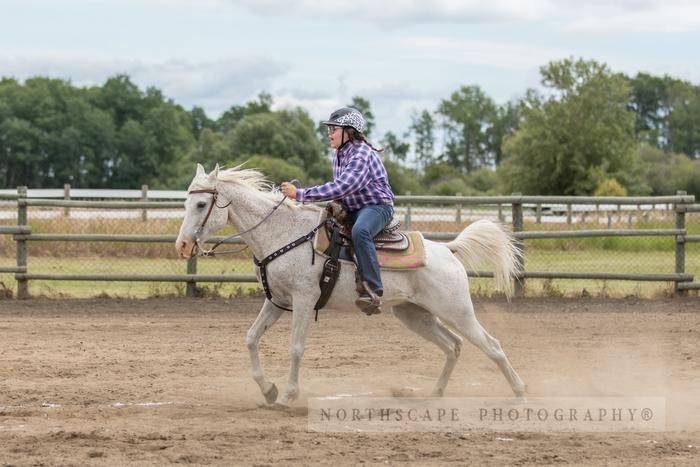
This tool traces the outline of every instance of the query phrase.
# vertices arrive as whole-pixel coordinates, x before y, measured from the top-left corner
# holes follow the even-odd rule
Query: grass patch
[[[671,237],[601,237],[597,238],[551,239],[533,239],[525,241],[525,271],[570,272],[668,273],[675,272],[675,239]],[[177,259],[172,243],[82,242],[29,242],[29,271],[35,273],[94,274],[186,274],[186,261]],[[181,222],[179,218],[149,218],[145,221],[139,216],[131,218],[81,218],[77,216],[82,209],[71,209],[71,216],[40,218],[41,212],[52,209],[30,209],[30,223],[34,233],[127,234],[140,235],[176,235]],[[84,297],[107,296],[140,298],[144,296],[185,295],[186,283],[109,282],[105,281],[30,281],[30,295]],[[672,287],[668,284],[653,282],[607,281],[565,279],[543,280],[527,279],[525,291],[526,295],[569,296],[589,295],[620,296],[652,296],[666,294]],[[254,274],[250,251],[231,257],[199,259],[197,273],[211,275]],[[579,218],[575,224],[564,224],[525,222],[525,231],[596,230],[607,228],[607,214],[588,215],[583,223]],[[632,223],[628,213],[621,216],[613,215],[611,229],[675,229],[675,219],[671,216],[646,219],[636,212]],[[203,296],[234,296],[258,291],[257,284],[245,283],[199,283],[197,293]],[[459,232],[474,219],[465,218],[463,222],[441,220],[414,222],[411,228],[431,232]],[[686,271],[700,280],[700,243],[688,243],[686,247]],[[15,265],[16,245],[11,236],[0,234],[0,266]],[[12,297],[16,288],[13,274],[0,274],[0,298]],[[492,279],[472,278],[471,289],[477,295],[493,295]],[[686,227],[689,235],[700,235],[700,214],[687,214]],[[218,234],[227,235],[234,231],[230,227]]]
[[[565,254],[545,249],[538,249],[526,244],[525,271],[568,272],[669,273],[675,272],[675,257],[672,251],[651,251],[640,254],[634,251],[582,250],[569,250]],[[177,259],[85,256],[81,257],[30,257],[29,270],[35,273],[86,274],[186,274],[186,261]],[[186,283],[166,283],[89,281],[38,281],[30,281],[30,294],[34,296],[69,297],[88,297],[101,296],[143,298],[152,296],[185,295]],[[657,282],[615,281],[564,279],[547,280],[527,279],[525,293],[532,296],[572,296],[587,295],[621,297],[630,295],[650,297],[667,294],[672,288],[670,284]],[[197,266],[197,274],[218,275],[229,275],[254,274],[252,260],[243,257],[229,258],[199,258]],[[260,291],[256,283],[198,283],[198,294],[202,296],[236,296]],[[470,287],[474,294],[484,296],[497,294],[490,278],[470,278]],[[700,278],[700,254],[688,258],[686,271]],[[13,291],[17,287],[12,274],[0,275],[0,290]],[[6,257],[5,264],[13,264]]]

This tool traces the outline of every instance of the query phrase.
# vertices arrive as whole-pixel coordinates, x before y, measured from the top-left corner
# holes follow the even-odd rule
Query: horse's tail
[[[471,224],[460,233],[455,240],[445,244],[467,268],[476,271],[476,267],[484,261],[490,262],[493,266],[496,288],[503,291],[507,297],[512,297],[514,290],[513,279],[518,272],[518,264],[517,257],[520,251],[512,236],[499,224],[489,220],[477,220]]]

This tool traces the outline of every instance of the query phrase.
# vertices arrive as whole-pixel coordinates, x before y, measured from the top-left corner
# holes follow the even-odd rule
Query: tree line
[[[374,135],[375,121],[369,100],[357,95],[348,104],[362,110],[368,121],[368,136],[386,150],[382,153],[396,193],[464,195],[513,193],[555,195],[661,195],[683,190],[700,197],[700,86],[672,77],[640,73],[632,77],[611,71],[607,65],[591,60],[569,58],[548,63],[540,68],[542,90],[529,89],[518,99],[499,105],[477,85],[461,86],[433,108],[413,113],[410,126],[401,134]],[[250,102],[233,105],[217,118],[210,118],[200,106],[187,110],[153,86],[141,91],[126,75],[116,75],[100,86],[76,87],[66,80],[41,77],[30,78],[21,83],[11,78],[0,79],[0,176],[1,186],[60,187],[66,182],[75,187],[108,188],[137,188],[146,183],[153,188],[183,189],[191,179],[194,163],[236,165],[260,168],[276,183],[296,177],[307,185],[330,180],[331,174],[325,129],[302,108],[274,110],[272,96],[264,92]]]

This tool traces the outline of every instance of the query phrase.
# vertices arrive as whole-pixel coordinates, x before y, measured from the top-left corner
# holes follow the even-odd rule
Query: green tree
[[[363,115],[366,121],[366,127],[364,133],[367,137],[370,137],[375,124],[373,111],[372,113],[370,103],[367,99],[359,96],[353,96],[351,102],[348,106],[358,109]]]
[[[384,149],[383,155],[387,158],[401,163],[405,162],[410,147],[409,143],[399,140],[397,136],[392,132],[387,132],[381,142],[381,144]]]
[[[225,143],[225,136],[211,128],[204,128],[200,133],[193,150],[187,158],[186,169],[190,170],[194,163],[200,163],[206,167],[213,167],[218,163],[222,163],[230,158],[230,154]]]
[[[435,123],[431,113],[425,110],[418,114],[414,114],[409,129],[409,134],[413,136],[414,140],[414,157],[416,166],[420,172],[427,167],[435,163],[435,155],[434,151],[435,141],[434,131],[435,129]]]
[[[191,118],[182,108],[167,100],[158,89],[152,87],[140,93],[140,100],[136,103],[137,109],[130,113],[131,117],[118,124],[114,155],[108,165],[110,174],[104,186],[111,187],[128,187],[135,188],[143,184],[158,188],[182,184],[185,176],[182,172],[182,162],[195,147],[195,141],[191,131]]]
[[[119,129],[128,119],[139,121],[143,119],[143,93],[130,79],[126,74],[120,74],[110,78],[99,88],[95,89],[93,103],[99,108],[109,111],[112,115],[114,123]]]
[[[210,130],[215,129],[216,125],[214,121],[209,118],[206,114],[205,110],[201,107],[195,106],[188,113],[190,117],[191,123],[191,131],[195,139],[199,141],[201,135],[204,131],[208,129]]]
[[[615,178],[610,178],[601,182],[592,195],[597,196],[627,196],[627,192],[626,188],[621,185]]]
[[[542,84],[549,89],[549,97],[545,98],[529,93],[522,111],[522,119],[518,131],[506,140],[504,146],[505,160],[499,169],[499,175],[506,190],[545,195],[588,195],[606,178],[615,178],[634,194],[645,191],[641,168],[635,150],[634,127],[634,113],[628,109],[630,88],[628,82],[622,75],[611,72],[606,65],[591,61],[570,59],[552,62],[541,68]]]
[[[257,100],[250,101],[244,105],[235,105],[231,107],[220,116],[215,123],[216,127],[218,131],[225,134],[231,131],[244,117],[261,113],[269,113],[273,104],[273,98],[269,93],[261,92],[258,96]]]
[[[509,102],[504,105],[498,106],[490,126],[487,130],[488,142],[488,146],[493,155],[493,161],[496,167],[503,161],[503,151],[502,147],[505,139],[515,133],[518,129],[520,117],[520,103],[513,102]]]
[[[670,89],[671,110],[667,118],[668,126],[668,149],[674,152],[684,153],[692,158],[700,158],[700,86],[695,86],[687,82],[677,81]]]
[[[684,155],[661,150],[653,146],[642,144],[639,149],[639,156],[645,166],[646,180],[651,189],[651,194],[657,196],[674,194],[680,189],[692,194],[700,195],[700,191],[696,191],[695,184],[700,178],[700,165],[693,161]]]
[[[490,168],[483,168],[470,173],[465,178],[466,184],[476,192],[476,193],[484,195],[494,195],[498,194],[497,189],[498,183],[496,171]]]
[[[230,159],[239,159],[256,155],[264,155],[281,159],[306,170],[311,178],[319,178],[328,173],[326,167],[328,163],[323,157],[323,148],[315,133],[315,124],[306,112],[300,109],[251,114],[243,118],[225,138],[225,143]]]
[[[638,73],[635,77],[630,79],[631,91],[631,100],[629,106],[635,113],[635,133],[639,141],[663,148],[667,147],[668,131],[667,117],[671,110],[670,89],[675,80],[667,76],[661,77],[651,75],[647,73]]]
[[[68,82],[59,79],[41,78],[30,78],[22,85],[13,80],[3,80],[0,86],[0,151],[3,155],[0,164],[5,186],[24,184],[34,187],[56,187],[68,182],[78,186],[98,186],[104,180],[103,171],[111,155],[114,141],[114,128],[112,115],[93,106],[85,90],[72,87]]]
[[[494,161],[494,149],[489,133],[497,114],[495,103],[477,86],[464,86],[451,95],[449,99],[441,101],[437,112],[445,118],[444,127],[446,134],[446,144],[444,159],[464,173],[468,173],[478,168],[492,165]]]
[[[396,195],[403,195],[409,192],[412,194],[424,194],[425,192],[415,171],[402,165],[396,161],[390,160],[386,160],[384,163],[392,190]]]
[[[466,177],[455,167],[445,162],[436,163],[425,168],[421,180],[421,184],[430,194],[447,196],[459,194],[466,195],[471,195],[476,194],[476,190],[469,187],[466,181]]]

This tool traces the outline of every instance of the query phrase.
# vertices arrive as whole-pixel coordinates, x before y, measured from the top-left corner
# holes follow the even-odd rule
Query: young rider
[[[336,200],[343,203],[353,223],[352,236],[360,277],[377,297],[381,297],[384,293],[373,238],[392,220],[394,195],[388,181],[388,175],[377,150],[368,142],[363,133],[367,124],[360,111],[352,107],[343,107],[333,112],[328,120],[323,122],[326,126],[330,145],[335,151],[332,167],[333,171],[333,180],[324,184],[307,188],[297,188],[289,182],[282,183],[281,190],[286,196],[301,202],[311,202]],[[363,293],[356,301],[356,305],[367,313],[378,313],[380,304],[368,293]]]

